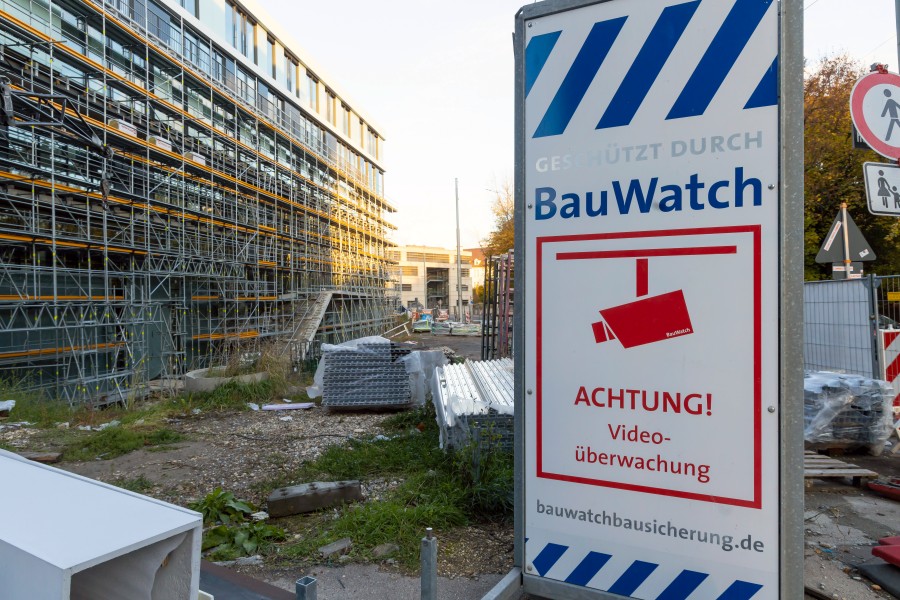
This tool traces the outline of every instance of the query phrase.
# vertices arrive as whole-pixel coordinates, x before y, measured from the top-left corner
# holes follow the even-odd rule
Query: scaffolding
[[[511,249],[508,253],[498,256],[489,257],[485,262],[484,312],[482,330],[482,360],[491,360],[511,357],[513,350],[512,337],[514,309],[514,253]]]
[[[195,31],[178,12],[132,0],[75,1],[0,0],[0,80],[5,82],[0,121],[0,377],[22,387],[45,389],[71,404],[120,402],[145,392],[150,379],[179,377],[188,370],[219,364],[228,352],[249,352],[270,341],[291,351],[295,359],[307,358],[316,345],[388,330],[399,302],[399,268],[385,257],[388,231],[394,228],[384,217],[395,210],[381,194],[372,174],[352,165],[340,140],[260,80],[249,80],[228,51]]]

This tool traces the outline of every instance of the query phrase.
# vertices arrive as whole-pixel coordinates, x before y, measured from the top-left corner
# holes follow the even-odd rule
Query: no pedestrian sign
[[[564,584],[627,597],[774,599],[779,597],[779,186],[779,6],[773,0],[608,0],[526,18],[522,42],[520,164],[524,190],[525,318],[524,352],[525,472],[525,586]]]
[[[859,134],[874,151],[889,159],[900,159],[900,78],[897,74],[885,72],[874,72],[865,76],[858,81],[851,92],[850,105],[852,121]]]

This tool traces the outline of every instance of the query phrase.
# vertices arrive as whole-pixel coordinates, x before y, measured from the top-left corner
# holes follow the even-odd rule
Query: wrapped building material
[[[869,447],[873,454],[880,454],[891,432],[893,391],[887,382],[854,375],[819,371],[806,373],[804,380],[804,438],[807,443],[819,448],[860,446]]]
[[[511,358],[487,361],[468,361],[462,364],[450,365],[437,369],[433,384],[433,399],[436,410],[436,417],[441,433],[441,447],[461,448],[473,441],[481,445],[512,450],[513,432],[513,363]]]
[[[435,367],[447,363],[441,351],[415,351],[380,337],[370,337],[351,341],[340,345],[322,345],[322,356],[314,378],[314,384],[306,389],[311,399],[322,395],[322,407],[340,409],[393,408],[424,403],[427,389]]]

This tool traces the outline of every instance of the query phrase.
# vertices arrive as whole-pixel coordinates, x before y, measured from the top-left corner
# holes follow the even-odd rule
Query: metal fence
[[[880,329],[900,329],[900,275],[884,276],[871,275],[861,279],[807,282],[804,287],[804,365],[807,370],[833,371],[856,374],[880,379],[884,377],[883,366],[879,364],[878,338]]]

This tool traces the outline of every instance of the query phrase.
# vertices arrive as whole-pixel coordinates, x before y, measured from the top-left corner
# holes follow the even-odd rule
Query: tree
[[[476,284],[473,288],[473,303],[477,305],[478,304],[482,304],[485,300],[484,296],[485,290],[485,286],[481,284]]]
[[[492,211],[495,217],[494,228],[482,242],[483,253],[488,257],[503,254],[514,248],[514,193],[510,181],[505,181],[498,190],[494,190],[496,195],[492,205]]]
[[[824,58],[805,81],[805,271],[807,280],[830,278],[831,265],[818,265],[814,259],[843,201],[847,203],[848,211],[877,255],[877,260],[866,265],[866,272],[889,274],[900,272],[900,249],[896,248],[900,227],[896,218],[875,216],[868,212],[863,175],[863,163],[869,161],[886,162],[873,152],[853,149],[852,124],[849,111],[849,97],[854,84],[866,71],[846,55]]]

